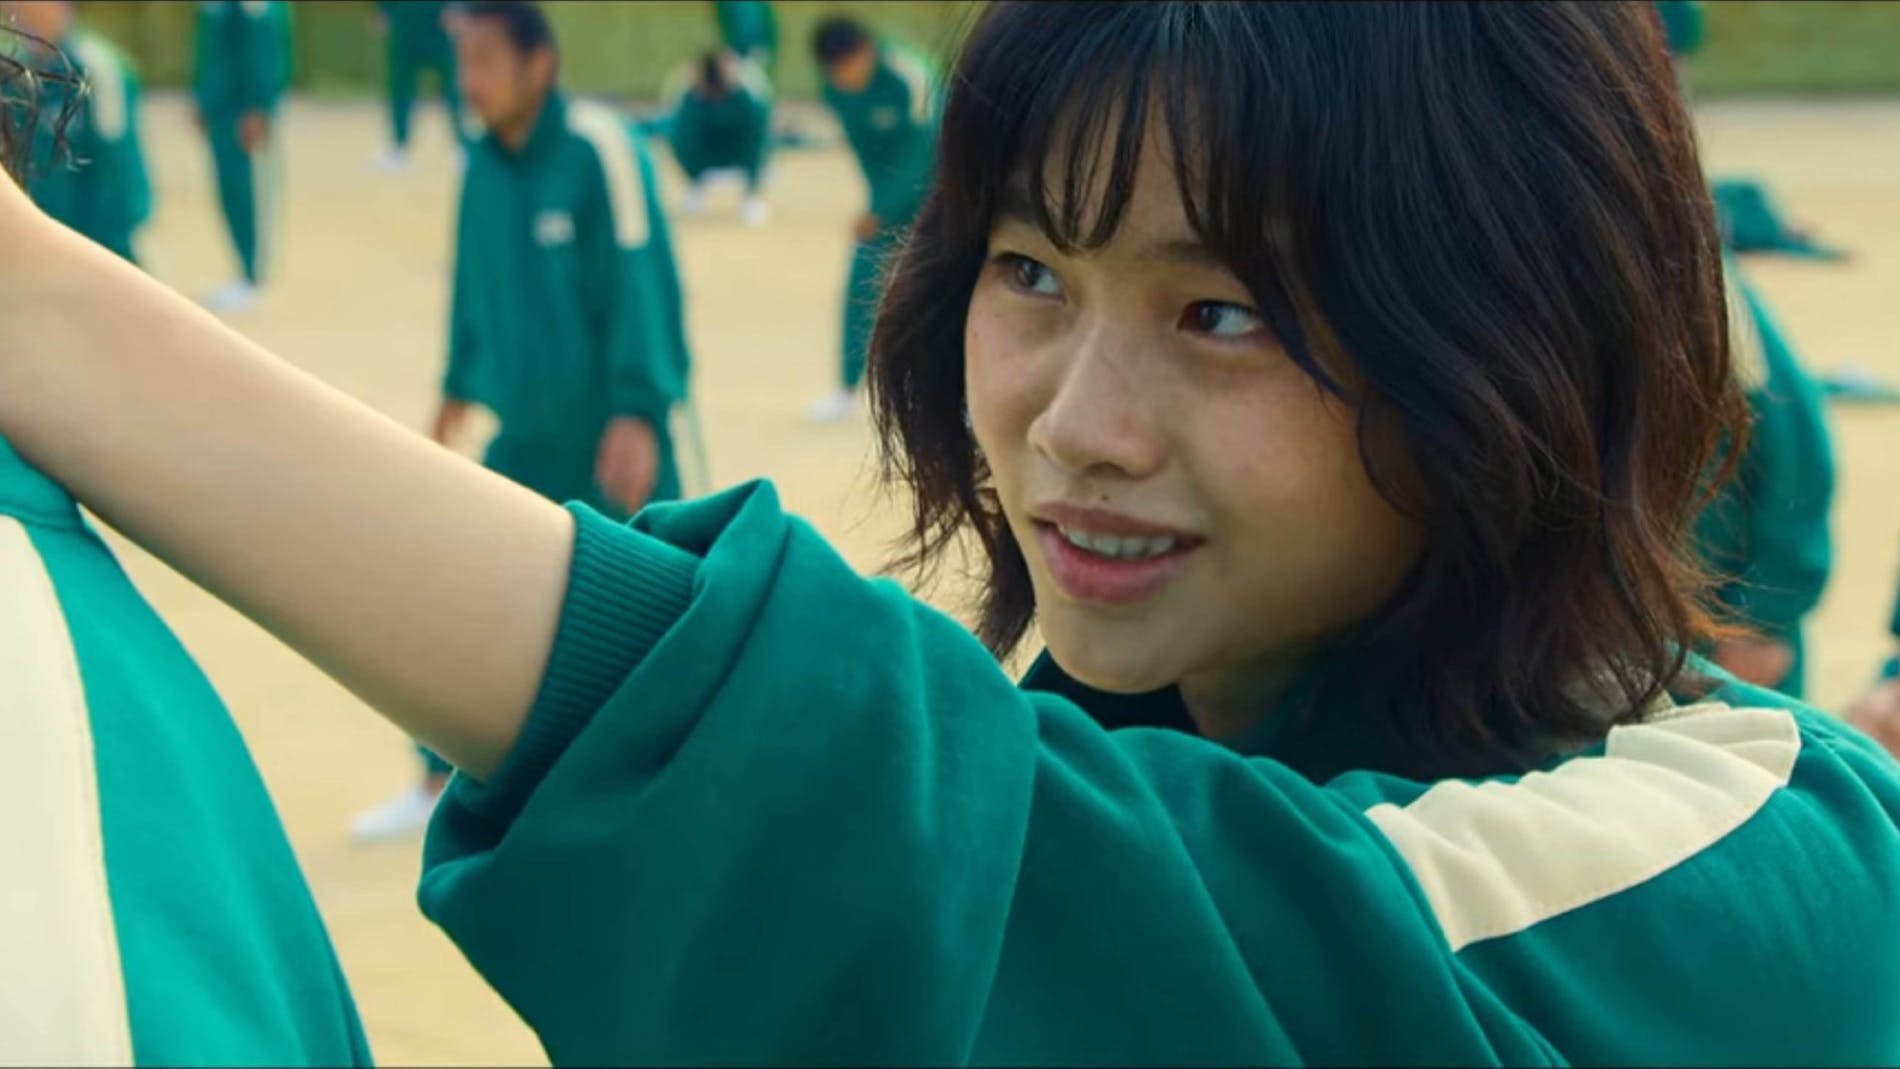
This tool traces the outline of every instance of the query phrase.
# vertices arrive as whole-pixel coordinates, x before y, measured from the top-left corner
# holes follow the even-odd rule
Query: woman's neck
[[[1238,665],[1223,666],[1184,676],[1176,686],[1182,700],[1200,735],[1217,741],[1228,741],[1247,733],[1269,715],[1311,660],[1303,653],[1263,657]]]

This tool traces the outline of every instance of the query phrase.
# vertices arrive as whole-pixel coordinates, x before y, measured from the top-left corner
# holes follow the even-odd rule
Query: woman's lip
[[[1152,596],[1178,577],[1185,567],[1189,556],[1199,547],[1199,541],[1190,539],[1163,554],[1138,560],[1120,560],[1089,552],[1071,543],[1060,534],[1055,523],[1039,520],[1035,525],[1039,548],[1053,580],[1063,593],[1077,601],[1105,606],[1128,605]],[[1129,537],[1160,537],[1156,535],[1134,534]]]
[[[1171,537],[1182,543],[1197,543],[1201,540],[1191,532],[1143,520],[1121,513],[1091,507],[1071,505],[1059,502],[1050,502],[1029,509],[1032,520],[1086,533],[1122,537],[1153,538]]]

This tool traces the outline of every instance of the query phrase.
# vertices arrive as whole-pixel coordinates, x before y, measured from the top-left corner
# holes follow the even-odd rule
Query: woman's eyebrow
[[[1228,262],[1197,237],[1190,236],[1163,239],[1143,244],[1139,254],[1145,258],[1161,260],[1184,265],[1229,270]]]

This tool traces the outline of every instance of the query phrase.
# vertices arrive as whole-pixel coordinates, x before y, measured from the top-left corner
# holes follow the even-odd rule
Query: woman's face
[[[1018,211],[999,215],[966,320],[966,378],[972,425],[1032,577],[1042,633],[1055,660],[1077,679],[1103,690],[1134,693],[1169,685],[1246,700],[1250,680],[1279,680],[1306,650],[1367,616],[1393,590],[1419,552],[1420,534],[1375,492],[1358,453],[1354,408],[1326,393],[1291,360],[1254,310],[1248,290],[1203,247],[1187,223],[1162,136],[1149,136],[1132,200],[1113,241],[1098,249],[1064,256]]]

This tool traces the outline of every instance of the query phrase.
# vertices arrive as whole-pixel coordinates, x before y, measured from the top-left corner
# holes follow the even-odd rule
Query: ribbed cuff
[[[480,784],[464,776],[457,781],[458,802],[487,819],[510,824],[567,748],[685,610],[690,601],[699,558],[664,541],[607,519],[585,504],[568,505],[575,520],[575,540],[567,590],[554,643],[536,700],[513,747],[490,780]]]

